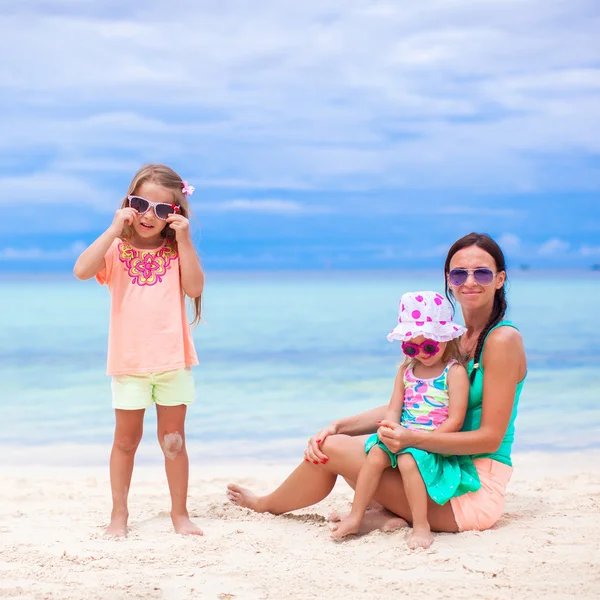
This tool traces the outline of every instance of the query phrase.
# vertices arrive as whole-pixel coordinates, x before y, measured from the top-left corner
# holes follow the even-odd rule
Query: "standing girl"
[[[111,295],[111,306],[107,374],[112,375],[112,402],[116,419],[114,442],[110,459],[110,475],[112,494],[112,515],[106,534],[114,536],[126,536],[129,511],[127,501],[136,450],[142,438],[144,410],[156,403],[159,442],[165,457],[165,465],[172,503],[171,516],[175,532],[182,534],[203,534],[190,520],[187,509],[189,463],[185,445],[184,424],[187,406],[194,401],[194,383],[190,368],[198,363],[185,308],[184,295],[194,300],[194,324],[200,320],[200,300],[204,284],[204,274],[190,236],[188,198],[195,189],[170,168],[162,165],[146,165],[134,176],[127,193],[109,228],[81,254],[74,267],[74,275],[83,281],[95,276],[99,283],[107,285]]]
[[[388,336],[389,341],[400,340],[406,359],[398,371],[393,392],[385,417],[386,421],[396,423],[407,429],[420,431],[457,432],[462,427],[468,405],[469,381],[466,370],[460,363],[461,357],[457,339],[465,332],[465,328],[452,321],[452,306],[443,296],[434,292],[416,292],[402,295],[400,305],[398,325]],[[429,547],[433,540],[428,519],[428,497],[441,506],[453,497],[479,489],[480,485],[476,470],[470,458],[462,456],[444,456],[412,448],[408,448],[399,452],[391,452],[375,433],[366,440],[365,448],[368,456],[359,473],[351,512],[333,526],[332,538],[339,539],[357,532],[386,467],[399,468],[412,518],[413,532],[407,543],[411,549]]]

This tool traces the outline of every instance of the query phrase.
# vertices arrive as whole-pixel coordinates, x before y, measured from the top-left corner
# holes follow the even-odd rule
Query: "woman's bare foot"
[[[176,533],[183,535],[203,535],[202,530],[190,520],[187,513],[177,515],[172,513],[171,516],[174,528]]]
[[[420,548],[426,549],[430,547],[434,540],[433,536],[428,525],[426,526],[414,527],[412,533],[407,542],[408,547],[412,550]]]
[[[265,512],[261,505],[260,498],[246,488],[244,488],[235,484],[229,484],[227,487],[227,496],[230,501],[241,507],[248,508],[256,512]]]
[[[347,536],[357,534],[360,528],[361,520],[355,518],[350,515],[347,515],[331,527],[331,538],[335,540],[340,540]]]
[[[111,515],[111,521],[104,534],[108,537],[124,537],[127,535],[128,511],[113,511]]]
[[[386,532],[391,532],[409,526],[405,520],[384,508],[380,505],[376,505],[376,508],[368,509],[357,532],[362,535],[369,533],[376,530],[380,530]],[[337,523],[348,517],[350,513],[340,515],[337,511],[333,510],[330,514],[328,518],[330,522]]]

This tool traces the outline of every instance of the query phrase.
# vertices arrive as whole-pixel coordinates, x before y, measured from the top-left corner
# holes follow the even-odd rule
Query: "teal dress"
[[[399,454],[409,454],[413,456],[425,484],[429,496],[438,504],[443,505],[453,497],[478,490],[481,486],[477,472],[471,458],[467,456],[445,456],[413,448],[408,448],[398,453],[391,452],[379,439],[376,433],[367,438],[365,449],[368,454],[374,445],[378,445],[389,455],[392,467],[397,467],[397,458]],[[404,405],[400,424],[409,429],[428,431],[434,431],[448,417],[448,393],[447,378],[449,369],[456,361],[451,361],[440,376],[432,379],[419,379],[414,376],[411,365],[406,370],[404,376]]]

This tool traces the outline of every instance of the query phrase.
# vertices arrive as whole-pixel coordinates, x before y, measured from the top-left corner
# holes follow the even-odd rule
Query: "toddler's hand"
[[[379,438],[391,452],[399,452],[407,447],[406,436],[407,431],[400,424],[390,421],[384,420],[379,422],[379,428],[377,432]]]
[[[138,213],[133,209],[129,207],[125,207],[116,211],[111,228],[116,235],[120,235],[126,223],[127,224],[131,225],[135,217]]]

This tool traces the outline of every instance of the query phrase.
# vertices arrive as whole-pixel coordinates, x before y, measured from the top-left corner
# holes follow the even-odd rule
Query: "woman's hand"
[[[189,226],[190,224],[188,219],[182,215],[176,214],[172,214],[167,217],[167,221],[170,227],[174,230],[177,242],[181,242],[190,238],[190,231]]]
[[[386,420],[378,421],[379,428],[377,432],[379,438],[392,453],[396,453],[410,446],[410,432],[398,423]]]
[[[314,435],[309,438],[307,447],[304,453],[304,457],[307,462],[311,462],[315,464],[324,464],[328,461],[328,457],[321,451],[320,446],[329,435],[335,435],[337,432],[337,425],[332,423],[321,429]]]

